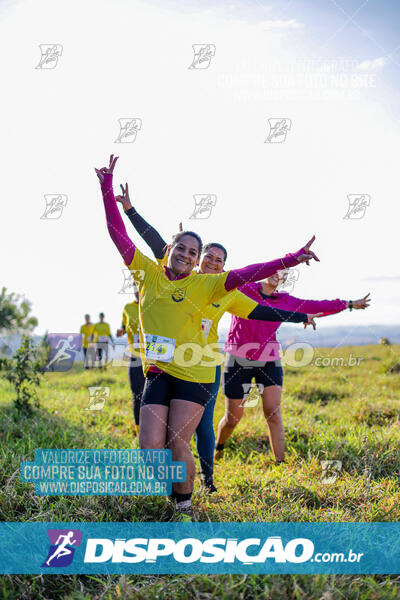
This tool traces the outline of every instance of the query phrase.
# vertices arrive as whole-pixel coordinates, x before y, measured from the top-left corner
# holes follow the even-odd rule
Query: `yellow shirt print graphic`
[[[176,302],[180,302],[184,300],[186,294],[186,290],[182,289],[183,288],[179,288],[175,290],[172,295],[172,299]]]

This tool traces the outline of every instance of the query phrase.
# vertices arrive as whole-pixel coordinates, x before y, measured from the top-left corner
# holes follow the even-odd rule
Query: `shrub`
[[[18,410],[25,412],[32,412],[32,402],[36,407],[40,406],[36,388],[40,385],[40,381],[43,370],[43,358],[39,349],[34,344],[31,338],[27,336],[23,336],[21,345],[12,358],[6,358],[0,359],[0,368],[5,372],[4,377],[15,387],[16,397],[14,400],[14,404]]]

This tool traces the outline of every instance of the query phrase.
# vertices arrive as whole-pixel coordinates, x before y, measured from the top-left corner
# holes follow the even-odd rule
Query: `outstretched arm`
[[[306,300],[298,298],[291,296],[287,301],[291,303],[287,306],[296,311],[322,312],[321,316],[325,316],[329,314],[335,314],[344,310],[347,308],[347,302],[343,300],[338,299],[330,300]]]
[[[314,317],[322,315],[321,313],[315,314],[308,314],[300,312],[296,312],[283,310],[258,304],[247,317],[247,319],[277,322],[286,322],[311,324],[315,330],[315,322],[313,321]]]
[[[232,295],[232,299],[226,309],[231,314],[241,318],[264,321],[281,322],[310,323],[309,316],[315,316],[313,315],[308,315],[305,313],[279,309],[281,308],[265,306],[258,303],[253,299],[238,290]]]
[[[163,259],[167,245],[155,228],[154,228],[140,216],[130,202],[128,183],[126,183],[125,187],[121,184],[122,195],[116,196],[116,201],[121,203],[127,216],[138,233],[150,248],[152,251],[156,259]]]
[[[283,257],[270,262],[254,264],[243,268],[229,271],[225,283],[225,289],[229,291],[246,283],[251,282],[258,281],[269,277],[278,271],[292,267],[304,261],[308,265],[310,260],[313,259],[319,262],[319,260],[316,256],[309,248],[315,239],[315,235],[309,242],[297,252],[293,254],[289,253]]]
[[[101,169],[95,169],[100,182],[107,222],[108,230],[113,241],[121,255],[124,261],[127,265],[131,265],[135,251],[135,246],[128,236],[121,216],[117,206],[112,187],[113,169],[118,158],[111,154],[109,166]]]
[[[329,301],[319,301],[323,303],[328,310],[323,310],[322,316],[328,316],[339,312],[349,307],[350,311],[354,308],[355,310],[368,308],[371,300],[369,299],[370,293],[367,294],[367,295],[360,299],[353,301],[354,300],[344,301],[345,300],[339,301],[342,304],[338,311],[336,306],[339,300]],[[302,301],[310,304],[318,302],[318,301]],[[327,303],[335,303],[334,305],[328,306]],[[303,310],[307,310],[305,307]]]

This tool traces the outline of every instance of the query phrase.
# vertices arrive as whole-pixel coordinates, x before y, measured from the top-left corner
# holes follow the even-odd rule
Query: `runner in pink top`
[[[219,423],[216,445],[215,460],[219,460],[223,457],[224,444],[242,418],[244,407],[243,397],[248,393],[253,376],[258,385],[262,386],[263,411],[267,423],[272,451],[277,463],[284,461],[284,430],[280,408],[283,376],[280,360],[279,343],[276,339],[276,333],[281,324],[280,322],[252,321],[233,316],[225,347],[226,358],[223,382],[223,391],[226,397],[225,414]],[[340,312],[347,308],[364,309],[369,306],[369,293],[364,298],[354,301],[336,300],[306,300],[297,298],[285,292],[277,291],[278,286],[283,284],[287,276],[287,271],[281,271],[260,282],[246,284],[238,289],[262,305],[279,309],[319,313],[323,316]]]

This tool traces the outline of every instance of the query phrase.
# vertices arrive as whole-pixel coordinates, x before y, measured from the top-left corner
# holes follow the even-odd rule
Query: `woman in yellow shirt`
[[[139,315],[144,344],[143,358],[146,381],[140,414],[140,447],[146,449],[160,449],[166,446],[172,450],[173,461],[186,461],[186,481],[174,484],[174,494],[177,501],[177,511],[191,516],[191,497],[195,473],[194,459],[190,449],[190,440],[201,418],[210,395],[215,377],[215,357],[205,360],[204,349],[207,344],[202,328],[202,317],[207,306],[223,297],[232,290],[247,282],[263,279],[280,268],[285,268],[314,258],[318,260],[308,247],[302,248],[296,253],[269,263],[261,263],[247,267],[216,274],[193,274],[202,250],[202,240],[196,233],[188,231],[175,235],[168,249],[168,265],[162,267],[143,255],[129,238],[117,206],[112,187],[113,172],[117,158],[112,155],[108,166],[96,170],[101,186],[109,233],[124,261],[131,271],[139,290]],[[187,361],[188,348],[195,360]]]

